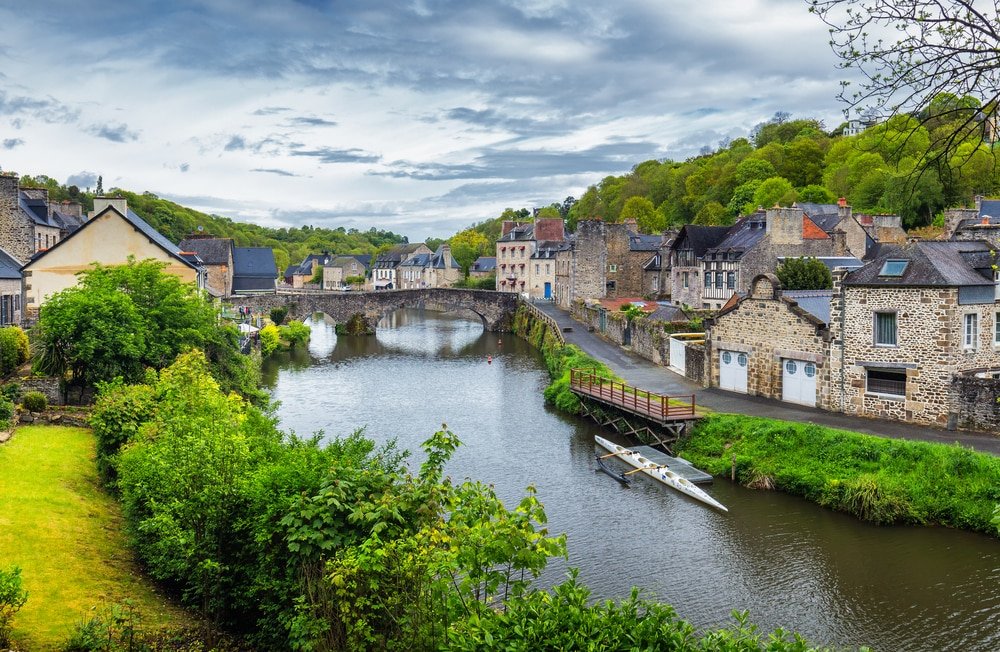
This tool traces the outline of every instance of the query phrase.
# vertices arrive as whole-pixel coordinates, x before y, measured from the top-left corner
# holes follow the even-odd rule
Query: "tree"
[[[468,268],[481,256],[486,255],[495,249],[495,241],[491,242],[483,233],[473,228],[468,228],[453,236],[449,241],[453,257],[462,268],[464,274],[468,274]]]
[[[103,187],[103,176],[98,176],[96,187],[96,195],[100,196],[104,194]]]
[[[773,177],[762,182],[755,192],[752,202],[754,206],[761,206],[768,209],[776,204],[787,206],[796,200],[797,196],[790,182],[786,179],[782,177]]]
[[[165,264],[150,260],[139,262],[131,258],[125,266],[96,266],[80,274],[78,285],[53,295],[41,310],[36,330],[36,345],[40,351],[35,366],[38,371],[56,374],[72,371],[74,382],[92,384],[121,376],[127,380],[139,380],[144,366],[160,369],[170,364],[181,351],[215,342],[218,338],[214,309],[204,300],[194,285],[164,271]]]
[[[830,27],[832,49],[840,60],[839,68],[857,72],[861,80],[856,91],[845,81],[838,97],[847,104],[845,115],[870,111],[883,115],[922,115],[924,120],[953,116],[961,119],[935,142],[929,163],[947,159],[972,130],[981,142],[988,134],[990,123],[996,120],[1000,86],[1000,0],[982,0],[811,0],[810,10]],[[937,103],[933,117],[929,111],[935,98],[944,94],[954,97],[975,96],[982,100],[983,111],[969,111],[966,104]]]
[[[832,275],[829,269],[821,262],[814,257],[786,258],[783,263],[778,266],[776,273],[784,290],[809,290],[832,289]]]
[[[658,213],[652,203],[647,197],[635,196],[629,198],[625,203],[621,213],[622,221],[635,220],[641,233],[657,233],[662,232],[666,225],[661,214]]]

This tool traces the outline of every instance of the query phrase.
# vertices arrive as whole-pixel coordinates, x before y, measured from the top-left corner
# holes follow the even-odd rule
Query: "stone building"
[[[366,278],[369,269],[366,264],[356,256],[342,255],[334,257],[323,266],[323,290],[337,290],[348,286],[346,279],[353,277]]]
[[[415,255],[434,253],[423,243],[410,243],[408,244],[398,245],[386,252],[376,257],[371,266],[372,272],[372,285],[375,290],[390,289],[399,289],[401,281],[397,270],[402,262]]]
[[[481,278],[487,278],[496,274],[496,256],[481,256],[469,266],[469,277],[478,279]]]
[[[977,227],[1000,223],[1000,199],[986,199],[981,196],[975,196],[973,208],[951,208],[944,211],[945,221],[943,239],[977,239],[975,232]],[[988,231],[989,236],[994,237],[994,231]],[[964,235],[959,234],[964,231]],[[989,241],[995,241],[985,238]]]
[[[197,255],[206,273],[205,287],[208,292],[215,297],[225,297],[232,294],[233,270],[233,255],[234,243],[231,238],[216,238],[204,233],[195,233],[180,242],[177,246],[184,252],[191,252]]]
[[[461,266],[454,259],[451,254],[450,245],[443,244],[432,254],[421,253],[413,255],[400,263],[397,272],[401,289],[445,288],[450,287],[462,278]]]
[[[682,227],[669,249],[671,264],[671,300],[675,305],[703,308],[702,291],[704,287],[702,280],[702,259],[706,251],[723,241],[731,229],[725,226],[702,226],[689,224]]]
[[[920,241],[904,246],[882,246],[877,257],[860,269],[835,278],[835,288],[840,294],[833,304],[830,322],[833,342],[842,343],[843,351],[832,356],[832,382],[840,388],[840,394],[830,408],[854,414],[945,426],[956,409],[951,392],[954,377],[964,375],[990,376],[1000,372],[1000,324],[998,279],[993,267],[997,256],[989,243],[980,241]]]
[[[276,293],[276,280],[278,272],[273,251],[270,247],[233,247],[233,268],[232,295],[271,293]]]
[[[20,325],[22,320],[22,275],[20,271],[21,265],[9,254],[0,249],[0,325]]]
[[[661,237],[657,251],[643,264],[643,296],[658,300],[670,301],[672,292],[670,247],[677,235],[677,231],[665,231]]]
[[[19,188],[19,177],[15,174],[0,173],[0,248],[12,256],[22,265],[38,252],[50,248],[79,228],[84,221],[80,205],[72,202],[53,203],[48,199],[48,189]]]
[[[709,386],[811,406],[828,407],[831,399],[829,322],[832,291],[782,291],[779,280],[772,274],[763,274],[752,280],[748,294],[731,301],[712,319],[706,322],[707,333],[705,353],[707,365],[706,381]]]

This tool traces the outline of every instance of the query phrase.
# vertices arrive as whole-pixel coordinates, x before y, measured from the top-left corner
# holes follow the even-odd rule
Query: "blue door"
[[[544,285],[544,298],[547,299],[551,299],[551,283],[549,282],[545,282]]]

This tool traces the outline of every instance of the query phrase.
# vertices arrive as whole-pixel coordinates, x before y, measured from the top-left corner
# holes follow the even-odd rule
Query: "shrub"
[[[276,326],[270,324],[263,327],[259,332],[260,338],[261,352],[264,357],[268,356],[278,349],[280,341],[280,333]]]
[[[5,375],[9,374],[29,358],[29,344],[27,336],[18,326],[0,328],[0,374]]]
[[[36,391],[26,392],[22,399],[22,406],[27,410],[31,412],[40,412],[45,410],[49,404],[47,398],[43,393]]]
[[[15,382],[11,382],[0,387],[0,396],[13,403],[17,403],[21,396],[21,388],[19,384]]]
[[[28,599],[28,592],[23,588],[20,568],[15,566],[8,570],[0,570],[0,647],[5,647],[9,645],[14,615],[21,609]]]
[[[148,385],[125,385],[119,381],[111,383],[100,383],[98,387],[98,395],[89,421],[97,442],[97,465],[99,473],[106,483],[113,483],[116,477],[115,469],[113,461],[122,446],[136,437],[142,424],[152,419],[155,400],[153,388]]]
[[[288,308],[281,306],[270,309],[269,316],[272,322],[276,325],[282,324],[286,317],[288,313]]]
[[[14,414],[15,407],[13,402],[10,401],[5,398],[0,398],[0,424],[9,424]]]
[[[310,327],[297,320],[292,320],[287,326],[283,326],[279,328],[281,338],[289,343],[289,345],[293,348],[308,341],[311,333]]]

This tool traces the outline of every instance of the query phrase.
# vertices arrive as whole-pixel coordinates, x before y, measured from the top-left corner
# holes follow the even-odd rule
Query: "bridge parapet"
[[[364,320],[369,332],[374,333],[377,324],[383,316],[400,308],[423,308],[429,306],[437,306],[449,309],[465,308],[479,315],[486,331],[501,332],[510,331],[519,300],[516,294],[485,290],[442,288],[387,290],[369,292],[285,291],[275,294],[245,295],[232,296],[227,299],[233,304],[247,306],[255,311],[267,313],[273,308],[285,307],[288,311],[289,318],[304,319],[317,312],[324,313],[338,324],[345,324],[357,316]]]

